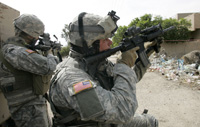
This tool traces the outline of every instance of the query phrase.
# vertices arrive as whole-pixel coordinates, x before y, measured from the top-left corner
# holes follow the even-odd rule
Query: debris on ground
[[[200,61],[200,50],[195,50],[193,51],[188,53],[182,56],[182,57],[180,58],[184,60],[184,64],[189,64],[196,63]]]
[[[177,81],[180,84],[184,84],[191,87],[196,87],[199,91],[200,89],[200,74],[199,76],[200,70],[200,52],[198,51],[194,51],[185,55],[179,59],[175,58],[172,58],[166,55],[166,53],[158,54],[153,54],[150,58],[151,63],[151,67],[147,70],[150,72],[157,72],[164,76],[167,80]]]

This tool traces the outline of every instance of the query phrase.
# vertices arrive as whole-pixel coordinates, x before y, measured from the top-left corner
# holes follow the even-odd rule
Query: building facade
[[[178,20],[182,18],[186,19],[191,22],[191,28],[188,29],[191,30],[191,35],[190,35],[191,37],[189,38],[194,39],[200,39],[200,12],[196,12],[198,13],[179,13],[177,14],[177,18]]]
[[[14,36],[14,30],[13,19],[14,19],[20,15],[20,12],[15,9],[8,6],[0,2],[0,42],[1,42],[5,41],[8,37],[13,36]]]

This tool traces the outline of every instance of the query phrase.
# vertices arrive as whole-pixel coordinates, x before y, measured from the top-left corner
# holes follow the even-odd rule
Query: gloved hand
[[[134,48],[122,53],[121,56],[122,57],[117,60],[117,63],[123,63],[129,66],[129,67],[133,67],[137,58],[137,56],[136,52],[139,48],[140,47],[136,47]]]
[[[162,37],[158,37],[157,39],[152,42],[146,42],[144,45],[145,49],[147,49],[151,47],[156,46],[159,53],[160,48],[161,48],[160,44],[163,43],[164,38]],[[151,50],[147,55],[148,57],[155,52],[155,50]]]
[[[147,49],[151,47],[152,46],[156,45],[156,41],[152,41],[154,42],[146,42],[144,45],[145,49]],[[156,51],[152,50],[147,54],[148,57]]]
[[[156,43],[156,41],[152,41],[154,42],[148,42],[144,43],[144,45],[145,49],[149,49],[148,48],[155,45]]]

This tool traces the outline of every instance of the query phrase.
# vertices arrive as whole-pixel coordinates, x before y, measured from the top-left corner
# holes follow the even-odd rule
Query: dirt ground
[[[144,109],[148,109],[150,111],[147,113],[151,114],[156,117],[159,121],[159,127],[200,127],[200,90],[187,86],[180,85],[177,81],[171,81],[167,80],[164,76],[156,72],[147,72],[144,76],[142,80],[137,84],[137,93],[138,103],[139,107],[138,108],[137,113],[142,113]]]

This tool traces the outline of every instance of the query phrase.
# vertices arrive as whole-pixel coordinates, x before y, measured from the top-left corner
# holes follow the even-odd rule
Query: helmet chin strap
[[[85,56],[89,55],[89,49],[87,43],[84,38],[84,33],[83,20],[84,15],[88,13],[83,12],[79,14],[78,19],[78,20],[79,34],[81,38],[83,48],[84,54]]]

